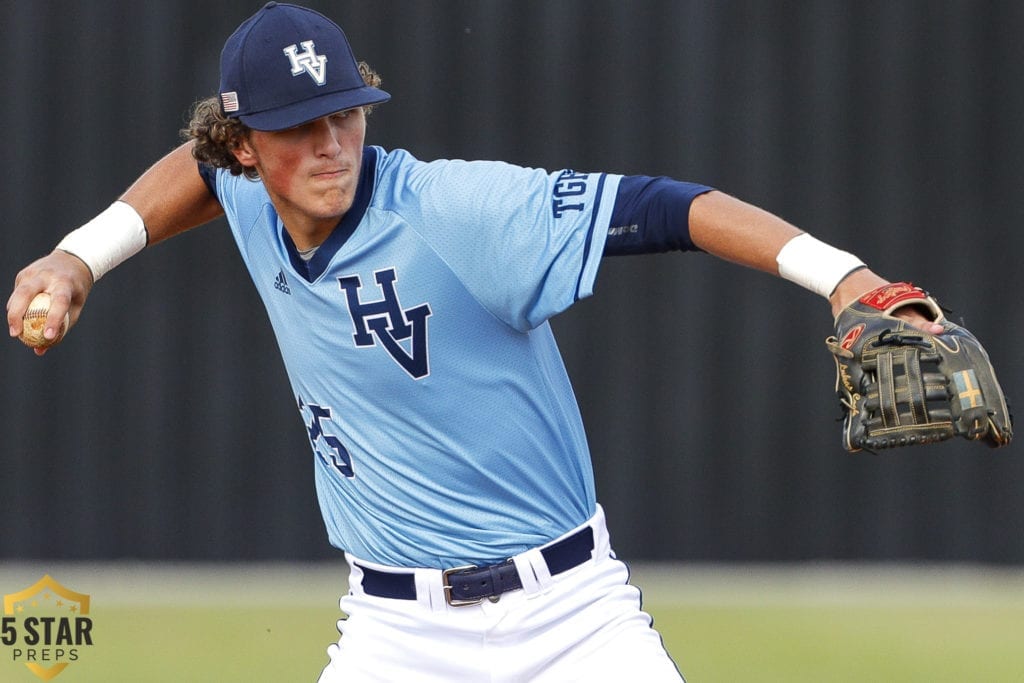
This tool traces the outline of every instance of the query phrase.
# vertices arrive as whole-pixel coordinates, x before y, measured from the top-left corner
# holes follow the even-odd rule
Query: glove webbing
[[[947,396],[941,372],[925,372],[922,364],[935,360],[932,354],[922,354],[920,349],[906,347],[878,353],[873,359],[865,360],[865,369],[876,373],[877,384],[869,389],[865,406],[872,416],[871,421],[876,422],[876,428],[884,431],[924,426],[951,425],[951,414],[949,409],[942,405]]]

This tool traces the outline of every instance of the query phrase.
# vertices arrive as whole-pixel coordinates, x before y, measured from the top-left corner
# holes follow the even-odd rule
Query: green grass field
[[[634,566],[633,581],[644,589],[645,605],[689,683],[715,682],[944,681],[1024,682],[1024,572],[968,568],[704,567]],[[64,683],[143,681],[156,683],[174,681],[249,682],[314,681],[326,660],[324,649],[335,638],[336,598],[344,590],[343,565],[198,566],[188,565],[0,565],[0,593],[15,593],[48,573],[68,588],[91,595],[94,644],[54,680]],[[12,647],[0,647],[0,682],[40,680],[12,657]]]

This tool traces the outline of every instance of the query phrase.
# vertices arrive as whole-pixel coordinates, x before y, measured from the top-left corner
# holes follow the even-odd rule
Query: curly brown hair
[[[188,126],[180,131],[185,140],[194,140],[192,154],[199,162],[206,163],[218,168],[224,168],[234,175],[243,175],[252,179],[258,178],[258,171],[253,167],[246,167],[239,163],[233,152],[248,138],[251,129],[239,119],[224,115],[219,98],[214,96],[196,102],[193,106]],[[365,62],[358,62],[358,69],[365,83],[373,87],[380,87],[383,79]],[[364,114],[368,116],[373,111],[373,105],[363,106]]]

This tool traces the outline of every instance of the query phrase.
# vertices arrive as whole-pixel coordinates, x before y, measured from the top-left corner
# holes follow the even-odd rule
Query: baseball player
[[[291,384],[293,401],[311,445],[318,497],[330,543],[346,554],[350,589],[339,604],[345,616],[320,681],[681,681],[611,544],[596,492],[581,418],[548,321],[578,299],[591,295],[603,256],[696,249],[792,280],[825,296],[836,312],[865,291],[886,283],[852,255],[824,244],[774,216],[706,186],[660,178],[565,170],[551,172],[486,161],[418,160],[411,152],[366,145],[367,113],[389,99],[374,71],[355,60],[343,31],[329,19],[303,7],[271,2],[239,26],[223,46],[219,94],[196,105],[188,141],[155,164],[111,206],[19,273],[7,308],[11,336],[19,335],[27,303],[40,291],[53,296],[45,334],[52,339],[66,312],[76,322],[90,289],[106,272],[147,246],[224,215],[271,320]],[[922,330],[934,325],[910,311],[904,315]]]

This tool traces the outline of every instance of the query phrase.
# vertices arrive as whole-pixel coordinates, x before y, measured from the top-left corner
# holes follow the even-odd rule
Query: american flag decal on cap
[[[238,92],[232,91],[230,92],[222,93],[221,98],[223,110],[226,113],[231,113],[239,110],[239,105],[237,93]]]

